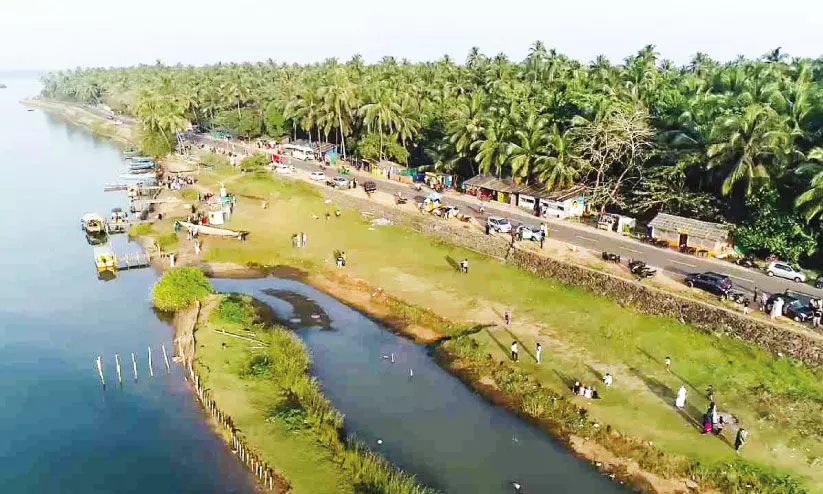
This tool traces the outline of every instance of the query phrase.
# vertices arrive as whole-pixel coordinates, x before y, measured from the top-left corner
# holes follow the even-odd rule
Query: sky
[[[279,62],[311,63],[334,57],[343,61],[358,53],[371,63],[386,55],[413,61],[436,60],[445,54],[462,63],[473,45],[489,56],[502,52],[515,61],[524,58],[535,39],[569,56],[587,63],[601,53],[616,63],[648,44],[653,44],[661,56],[683,66],[699,50],[723,62],[741,55],[755,58],[778,46],[791,56],[816,57],[823,55],[823,3],[819,0],[696,0],[677,2],[662,0],[412,0],[405,2],[386,0],[289,0],[140,0],[5,0],[0,10],[0,69],[55,69],[95,66],[127,66],[141,63],[192,64],[275,60]]]

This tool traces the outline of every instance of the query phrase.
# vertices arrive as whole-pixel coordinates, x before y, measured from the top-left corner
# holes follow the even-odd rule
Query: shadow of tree
[[[573,390],[576,380],[572,378],[568,375],[556,369],[553,369],[554,372],[564,384],[567,389],[571,392]]]
[[[703,413],[698,410],[694,405],[689,404],[687,395],[686,405],[683,409],[675,407],[676,392],[663,382],[651,376],[644,374],[638,368],[631,367],[629,370],[637,377],[643,381],[647,388],[659,398],[667,405],[672,407],[683,418],[698,431],[702,431],[702,421]]]
[[[529,355],[536,363],[536,356],[507,328],[504,328],[504,330],[512,339],[518,343],[518,347],[520,351]]]
[[[490,337],[497,345],[503,353],[504,355],[508,356],[510,353],[510,348],[502,344],[498,338],[496,337],[492,331],[487,331]]]

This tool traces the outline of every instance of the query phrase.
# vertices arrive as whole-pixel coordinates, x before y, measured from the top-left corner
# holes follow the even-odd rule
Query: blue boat
[[[130,158],[126,158],[128,159],[133,163],[139,163],[154,162],[153,158],[149,157],[134,157]]]

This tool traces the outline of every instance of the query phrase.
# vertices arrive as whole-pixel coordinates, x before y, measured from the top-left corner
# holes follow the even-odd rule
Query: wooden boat
[[[156,168],[154,163],[142,163],[140,164],[135,164],[129,165],[129,169],[132,171],[148,170],[152,170]]]
[[[226,229],[218,228],[205,225],[196,225],[190,222],[178,221],[180,225],[190,231],[200,234],[215,236],[240,238],[245,233]]]
[[[81,228],[89,235],[97,235],[105,233],[105,221],[102,216],[96,213],[86,213],[81,219]]]

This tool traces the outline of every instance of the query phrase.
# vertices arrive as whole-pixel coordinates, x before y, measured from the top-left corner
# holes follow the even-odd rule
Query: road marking
[[[671,260],[672,264],[673,263],[679,264],[691,267],[698,267],[695,265],[691,264],[675,260]]]
[[[730,277],[738,279],[745,282],[754,283],[754,281],[750,279],[737,276],[729,274]]]
[[[635,253],[642,253],[641,251],[634,249],[624,248],[626,247],[621,247],[620,249]]]
[[[593,242],[597,242],[597,240],[592,238],[579,235],[575,235],[576,238],[581,238],[579,239],[587,240]]]

